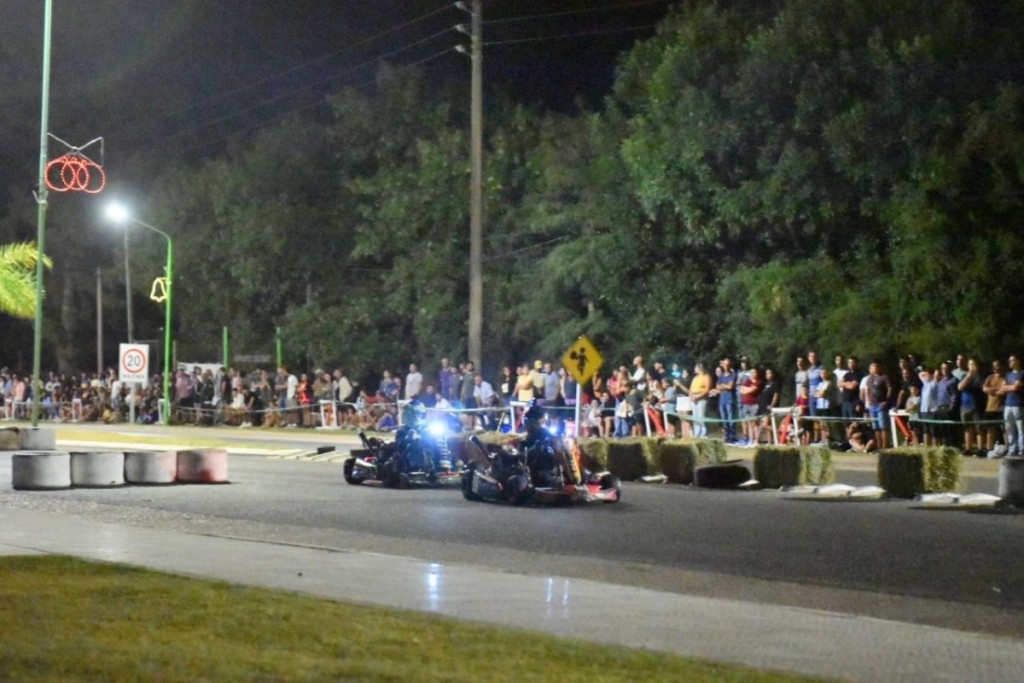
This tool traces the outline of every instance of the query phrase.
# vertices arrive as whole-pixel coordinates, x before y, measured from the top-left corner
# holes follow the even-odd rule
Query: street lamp
[[[167,243],[166,282],[164,355],[163,386],[163,399],[164,403],[163,424],[169,424],[171,403],[170,386],[171,354],[171,343],[172,333],[171,328],[173,292],[173,240],[167,233],[132,216],[124,206],[116,203],[112,203],[107,206],[106,214],[109,219],[126,226],[128,222],[138,225],[161,235]]]

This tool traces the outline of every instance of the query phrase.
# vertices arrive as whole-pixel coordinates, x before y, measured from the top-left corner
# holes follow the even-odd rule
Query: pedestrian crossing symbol
[[[603,364],[604,360],[592,343],[586,336],[580,336],[562,357],[562,363],[565,368],[581,386],[596,374]]]

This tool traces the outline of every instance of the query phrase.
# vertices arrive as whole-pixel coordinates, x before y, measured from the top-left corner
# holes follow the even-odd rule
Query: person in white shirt
[[[489,382],[485,381],[482,375],[478,373],[474,377],[474,388],[473,395],[477,408],[487,408],[493,406],[495,402],[495,393],[492,386]],[[490,413],[479,413],[481,424],[485,429],[489,428],[490,421],[492,417]]]
[[[405,396],[406,400],[411,400],[417,397],[421,392],[423,385],[423,377],[416,364],[410,364],[409,368],[409,372],[406,377],[405,388]]]

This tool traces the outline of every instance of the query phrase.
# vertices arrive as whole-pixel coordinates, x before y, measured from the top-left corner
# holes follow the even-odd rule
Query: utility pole
[[[482,0],[472,0],[472,9],[468,9],[465,2],[457,2],[456,7],[471,13],[471,46],[470,53],[472,65],[471,96],[471,168],[470,191],[470,263],[468,341],[468,358],[480,369],[482,362],[483,301],[483,286],[482,257],[483,245],[482,138]]]
[[[96,359],[97,375],[102,377],[103,369],[103,321],[102,298],[102,278],[100,268],[96,268],[96,314],[97,336],[97,354]]]

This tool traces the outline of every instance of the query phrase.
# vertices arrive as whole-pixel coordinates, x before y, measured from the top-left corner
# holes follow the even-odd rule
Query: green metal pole
[[[165,403],[165,409],[163,417],[163,425],[169,424],[171,405],[170,384],[172,331],[171,327],[172,319],[173,287],[174,278],[173,273],[173,243],[169,235],[162,233],[167,240],[166,291],[167,295],[165,317],[164,362],[163,385],[163,395]]]
[[[40,127],[40,154],[38,188],[38,197],[37,242],[38,258],[36,272],[36,304],[34,328],[31,423],[34,428],[38,426],[40,407],[40,394],[43,384],[41,380],[41,365],[44,279],[45,243],[45,231],[48,191],[45,179],[48,151],[48,130],[52,17],[52,0],[45,1],[42,76],[42,97]]]
[[[227,326],[223,326],[223,360],[222,365],[226,370],[229,366],[229,360],[230,356],[229,349],[229,329]]]
[[[280,327],[276,327],[276,367],[281,368],[283,365],[283,351],[281,337],[281,332]]]

